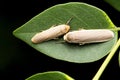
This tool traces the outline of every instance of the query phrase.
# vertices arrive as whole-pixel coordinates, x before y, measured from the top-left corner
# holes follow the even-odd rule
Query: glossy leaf
[[[113,32],[115,33],[115,37],[111,40],[107,42],[91,44],[82,45],[74,44],[69,44],[65,42],[64,43],[60,41],[63,41],[62,37],[56,40],[52,40],[46,41],[42,43],[38,44],[34,44],[31,42],[31,38],[37,33],[41,31],[49,28],[54,25],[59,24],[65,24],[72,16],[73,18],[69,25],[71,26],[71,30],[77,30],[82,28],[87,29],[104,29],[115,28],[115,26],[111,21],[104,11],[91,5],[86,4],[86,3],[75,2],[71,2],[69,3],[68,3],[56,5],[42,12],[36,16],[19,28],[14,31],[14,35],[28,44],[37,50],[49,56],[54,58],[71,62],[80,63],[92,62],[100,59],[107,55],[113,46],[117,39],[117,32]]]
[[[116,9],[116,10],[120,11],[120,0],[104,0]]]
[[[27,80],[75,80],[64,73],[57,71],[50,71],[48,72],[38,73],[26,79]]]

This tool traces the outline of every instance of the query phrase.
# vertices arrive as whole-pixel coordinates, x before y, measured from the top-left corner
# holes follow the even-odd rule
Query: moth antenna
[[[49,28],[52,28],[58,25],[56,24],[53,25]]]
[[[72,16],[66,23],[68,25],[73,18]]]

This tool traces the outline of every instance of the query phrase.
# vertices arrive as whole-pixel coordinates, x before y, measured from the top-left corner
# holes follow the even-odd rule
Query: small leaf
[[[38,73],[26,79],[27,80],[75,80],[64,73],[57,71],[50,71],[48,72]]]
[[[117,39],[117,32],[114,32],[115,36],[113,39],[107,42],[91,44],[82,45],[74,44],[69,44],[65,42],[61,44],[61,39],[63,42],[63,38],[59,38],[58,40],[51,40],[38,44],[34,44],[31,42],[31,38],[37,33],[42,30],[48,29],[49,28],[53,25],[58,24],[65,24],[71,17],[73,18],[71,22],[70,21],[71,30],[77,30],[81,28],[88,29],[104,29],[115,28],[115,26],[111,21],[104,11],[101,10],[95,7],[84,3],[75,2],[72,2],[68,3],[56,5],[44,11],[33,18],[25,24],[19,28],[15,30],[13,34],[17,37],[25,42],[37,50],[49,56],[54,58],[71,62],[80,63],[92,62],[100,59],[107,55],[113,46]]]
[[[120,0],[104,0],[116,9],[116,10],[120,11]]]

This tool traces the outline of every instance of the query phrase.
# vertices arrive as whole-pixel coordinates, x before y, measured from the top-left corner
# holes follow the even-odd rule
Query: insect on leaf
[[[33,44],[31,41],[31,39],[34,35],[42,30],[43,30],[47,29],[56,24],[65,24],[71,17],[74,18],[70,21],[69,25],[71,30],[77,30],[81,28],[88,29],[106,29],[115,28],[115,26],[109,18],[105,12],[100,9],[93,6],[85,3],[75,2],[68,2],[70,3],[60,4],[56,5],[47,9],[31,19],[31,20],[26,23],[19,28],[14,31],[13,34],[18,38],[22,40],[31,46],[35,49],[53,58],[70,62],[79,63],[84,63],[93,62],[102,58],[107,55],[113,46],[117,39],[117,32],[114,32],[114,38],[113,38],[109,41],[100,43],[88,44],[85,45],[71,44],[64,42],[65,43],[60,42],[63,41],[63,37],[58,38],[60,39],[54,40],[56,39],[52,40],[46,41],[39,44]]]

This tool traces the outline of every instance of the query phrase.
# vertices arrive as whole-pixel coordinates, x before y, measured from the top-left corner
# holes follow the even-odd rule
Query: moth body
[[[103,42],[111,40],[114,36],[114,33],[112,31],[105,29],[96,29],[94,30],[81,30],[69,32],[65,35],[64,36],[64,40],[68,42],[69,43],[77,43],[81,44],[92,43]]]
[[[61,25],[56,26],[43,31],[36,34],[32,37],[31,41],[34,43],[41,43],[41,42],[49,40],[54,39],[68,32],[70,28],[70,26],[65,24],[61,24]]]

